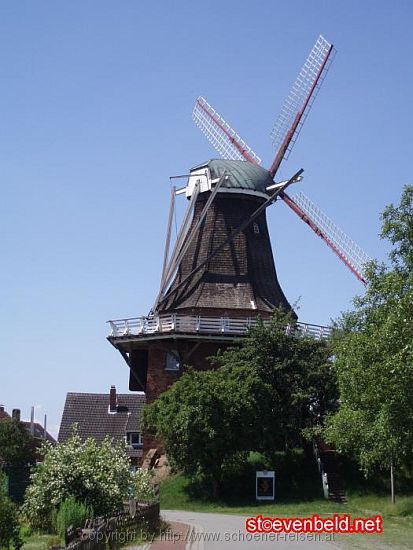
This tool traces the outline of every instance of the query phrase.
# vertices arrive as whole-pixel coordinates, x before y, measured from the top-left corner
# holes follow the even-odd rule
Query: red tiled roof
[[[0,410],[0,420],[5,419],[10,419],[10,415],[5,411]]]

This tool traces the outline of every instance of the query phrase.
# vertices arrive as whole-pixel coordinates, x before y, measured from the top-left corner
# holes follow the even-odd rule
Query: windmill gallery
[[[146,392],[146,402],[151,403],[178,378],[183,364],[190,364],[199,369],[209,368],[208,358],[247,332],[260,318],[267,322],[276,308],[292,309],[278,282],[266,219],[266,208],[279,199],[292,209],[330,248],[361,282],[363,266],[368,259],[364,252],[301,192],[290,198],[286,191],[289,186],[300,181],[302,170],[297,171],[288,181],[276,182],[275,177],[282,161],[288,157],[334,57],[334,47],[320,35],[305,62],[285,102],[272,132],[273,142],[277,152],[269,169],[260,166],[261,160],[204,98],[198,98],[193,112],[194,121],[223,159],[206,162],[191,169],[184,188],[172,188],[160,291],[148,316],[110,321],[111,332],[107,339],[122,355],[130,369],[129,390]],[[187,200],[187,206],[175,243],[171,247],[171,233],[175,203],[183,195]],[[319,338],[329,336],[329,328],[300,323],[293,312],[296,322],[292,330]],[[154,442],[144,438],[144,453]]]

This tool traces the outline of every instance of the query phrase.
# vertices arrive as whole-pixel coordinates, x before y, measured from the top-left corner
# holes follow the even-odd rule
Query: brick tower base
[[[184,366],[190,366],[198,370],[206,370],[212,367],[209,358],[217,354],[218,350],[223,350],[234,344],[234,336],[205,336],[177,334],[171,335],[156,334],[129,338],[117,339],[116,346],[122,353],[130,368],[129,390],[134,391],[144,391],[146,395],[146,403],[151,404],[181,376]],[[151,433],[143,433],[143,456],[145,457],[149,450],[156,447],[162,450],[160,444]]]

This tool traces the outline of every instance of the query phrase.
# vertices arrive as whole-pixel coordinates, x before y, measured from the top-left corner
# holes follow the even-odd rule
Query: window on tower
[[[254,223],[253,226],[254,232],[255,234],[259,234],[260,232],[259,226],[258,223]]]
[[[176,372],[180,370],[180,366],[181,366],[179,355],[177,351],[173,350],[166,353],[165,370],[170,371],[174,371]]]

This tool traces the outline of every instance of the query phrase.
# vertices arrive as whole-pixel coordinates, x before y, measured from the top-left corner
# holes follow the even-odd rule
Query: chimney
[[[110,389],[109,402],[109,412],[111,413],[115,413],[117,410],[117,399],[116,388],[113,384]]]
[[[20,422],[21,413],[20,409],[13,409],[12,412],[12,419],[18,422]]]
[[[0,412],[4,412],[5,408],[4,409],[4,405],[0,405]]]
[[[45,413],[44,418],[43,435],[43,437],[46,441],[47,437],[47,416]]]

